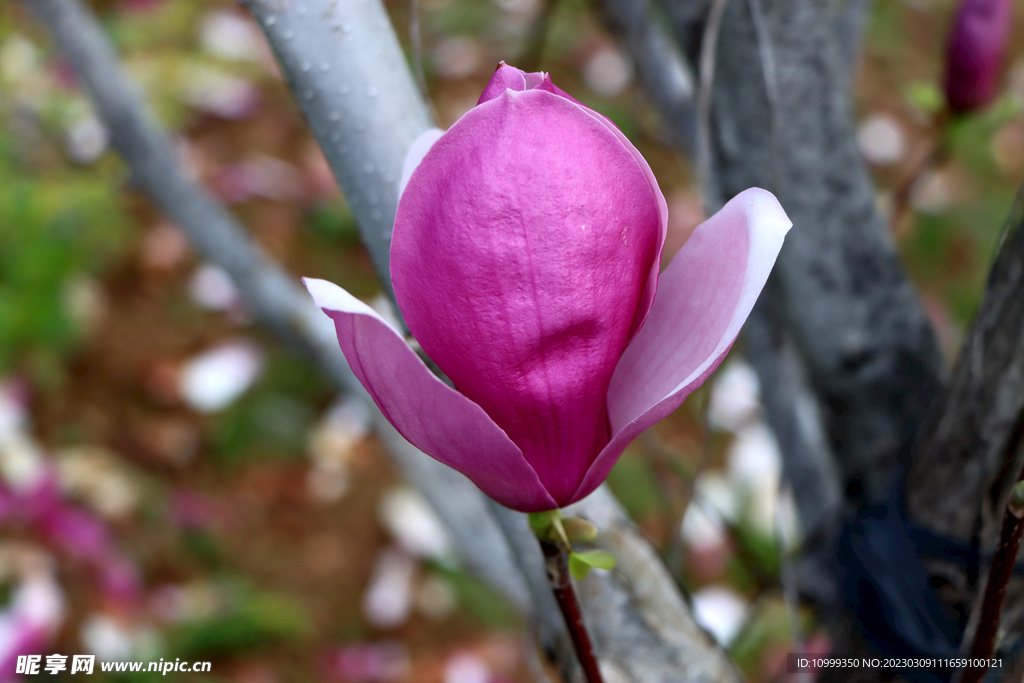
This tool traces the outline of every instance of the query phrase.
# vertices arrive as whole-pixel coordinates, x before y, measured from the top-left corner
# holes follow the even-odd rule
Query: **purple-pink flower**
[[[998,80],[1011,28],[1013,0],[963,0],[959,5],[947,45],[947,56],[945,89],[949,108],[955,112],[971,111],[986,106],[995,98],[998,92]]]
[[[498,503],[526,512],[554,509],[582,499],[602,482],[627,445],[642,431],[669,414],[715,370],[730,348],[764,284],[791,223],[773,195],[757,188],[743,192],[697,229],[659,278],[659,264],[667,226],[667,204],[646,161],[614,124],[557,89],[546,74],[525,72],[502,64],[473,108],[445,133],[426,133],[410,150],[391,246],[391,275],[399,308],[417,342],[454,384],[453,390],[430,372],[402,337],[369,307],[326,280],[304,280],[315,301],[335,322],[339,343],[355,374],[386,417],[411,444],[464,474]]]

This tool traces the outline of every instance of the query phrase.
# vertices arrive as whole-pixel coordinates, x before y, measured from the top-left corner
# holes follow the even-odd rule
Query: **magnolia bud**
[[[965,112],[983,108],[997,96],[999,73],[1004,57],[1011,26],[1012,0],[962,0],[957,12],[947,45],[946,95],[950,109],[955,112]]]

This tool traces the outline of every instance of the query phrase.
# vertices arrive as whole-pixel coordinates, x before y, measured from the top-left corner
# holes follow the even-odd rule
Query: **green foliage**
[[[308,220],[308,225],[312,234],[318,239],[331,244],[356,245],[362,243],[354,217],[345,203],[340,199],[336,201],[320,203],[312,211]]]
[[[0,609],[5,609],[10,603],[15,585],[11,579],[5,577],[5,579],[0,582]]]
[[[659,510],[661,495],[653,473],[642,457],[637,452],[635,445],[628,448],[610,473],[607,481],[612,491],[631,517],[638,520]]]
[[[463,34],[479,34],[485,31],[493,19],[494,12],[491,4],[485,0],[465,0],[452,4],[436,13],[431,22],[432,30],[444,35]]]
[[[223,560],[223,556],[215,539],[205,532],[197,531],[185,531],[182,535],[182,544],[190,554],[209,568],[216,568]]]
[[[528,522],[532,531],[538,538],[543,539],[547,538],[551,529],[554,525],[554,519],[561,516],[559,510],[554,510],[528,514]]]
[[[587,543],[592,542],[597,539],[598,531],[595,525],[588,521],[580,518],[568,518],[563,521],[563,528],[568,538],[571,543]]]
[[[164,51],[172,51],[173,56],[177,57],[188,48],[194,48],[195,25],[204,8],[198,3],[167,2],[158,4],[145,12],[120,12],[103,17],[106,28],[121,52],[145,51],[151,54]]]
[[[590,551],[573,552],[569,554],[569,558],[568,562],[570,571],[577,580],[582,580],[588,575],[592,568],[597,568],[606,570],[610,570],[614,568],[616,564],[616,560],[614,556],[608,552],[597,550]]]
[[[183,659],[200,659],[250,649],[275,642],[300,638],[308,631],[308,617],[293,600],[282,595],[257,591],[240,585],[225,583],[224,588],[229,594],[223,610],[204,618],[184,623],[170,634],[168,651]]]
[[[939,112],[945,103],[945,97],[936,83],[925,81],[914,81],[905,87],[903,93],[906,101],[921,112],[928,114],[935,114]]]
[[[508,627],[517,623],[517,612],[507,603],[503,597],[488,586],[463,571],[435,565],[433,570],[450,582],[458,599],[460,606],[473,617],[489,628]]]
[[[754,606],[753,613],[740,631],[729,644],[728,650],[730,655],[743,670],[753,673],[761,662],[761,657],[766,648],[773,645],[782,646],[787,645],[789,628],[785,605],[782,600],[773,597],[760,601]]]
[[[125,215],[110,173],[120,173],[119,167],[81,170],[64,167],[33,177],[13,149],[9,139],[0,135],[0,248],[0,375],[7,374],[21,361],[39,365],[34,358],[58,357],[72,349],[81,336],[65,303],[66,288],[75,276],[85,273],[99,273],[104,265],[121,250],[124,242]]]
[[[284,350],[275,349],[269,358],[266,374],[256,386],[222,413],[211,418],[216,455],[225,462],[242,463],[256,457],[264,457],[288,459],[302,456],[307,436],[315,418],[313,401],[317,396],[330,396],[330,387],[311,365]]]

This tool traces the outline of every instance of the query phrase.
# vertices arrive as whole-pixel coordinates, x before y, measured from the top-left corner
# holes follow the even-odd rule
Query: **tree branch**
[[[682,54],[663,27],[655,21],[648,0],[600,0],[607,25],[622,43],[635,66],[642,85],[658,111],[668,139],[675,146],[685,151],[693,151],[696,143],[695,85],[693,75]]]
[[[1020,295],[1024,288],[1024,192],[1023,188],[1009,217],[982,300],[957,361],[950,382],[929,415],[916,448],[914,466],[910,474],[909,509],[913,518],[939,533],[969,544],[976,538],[982,548],[991,548],[998,538],[1003,509],[1012,486],[1024,463],[1024,449],[1017,448],[1020,415],[1024,414],[1024,301]],[[961,590],[959,601],[964,605],[972,603],[978,585],[972,585],[966,568],[935,561],[929,566]],[[1017,579],[1011,583],[1006,605],[1005,627],[1019,631],[1023,628],[1024,590]]]
[[[1024,190],[1011,216],[982,304],[949,384],[939,397],[944,374],[936,343],[920,305],[900,267],[883,221],[875,209],[873,186],[856,149],[849,91],[867,0],[834,3],[788,0],[764,5],[760,27],[752,3],[730,3],[718,52],[713,122],[714,164],[707,193],[712,209],[748,185],[765,186],[775,190],[794,223],[773,278],[744,329],[745,350],[759,373],[767,414],[782,448],[786,478],[792,482],[802,521],[826,519],[834,539],[843,520],[836,514],[838,491],[846,491],[848,502],[900,504],[890,499],[895,475],[907,475],[910,517],[945,536],[990,548],[997,538],[1008,491],[1024,461],[1024,451],[1007,447],[1024,404],[1024,259]],[[692,59],[699,51],[711,0],[662,0],[678,42]],[[978,569],[932,560],[928,566],[960,589],[960,608],[977,603]],[[1014,578],[1009,587],[1004,625],[1013,634],[1024,630],[1024,582]],[[777,90],[769,92],[771,74],[760,73],[766,36],[774,55]],[[821,565],[800,580],[826,578],[834,566]],[[811,594],[827,595],[837,588],[819,584]]]
[[[642,538],[606,487],[602,486],[587,498],[565,509],[565,515],[586,518],[597,526],[600,533],[595,545],[617,557],[617,567],[609,572],[594,570],[579,586],[579,595],[583,605],[583,611],[601,661],[606,683],[660,682],[671,683],[740,681],[741,677],[721,651],[694,620],[677,587],[653,548]]]
[[[794,224],[775,268],[778,321],[797,346],[825,418],[826,431],[845,484],[861,482],[864,501],[880,503],[890,495],[894,478],[942,382],[942,359],[924,311],[901,267],[884,222],[876,210],[873,184],[857,149],[851,102],[846,88],[851,68],[837,35],[850,19],[832,4],[806,0],[765,3],[764,21],[776,61],[777,111],[773,111],[761,70],[750,66],[761,62],[757,31],[745,3],[729,3],[719,46],[713,121],[714,185],[707,189],[712,207],[750,186],[773,187]],[[771,130],[772,118],[786,123]],[[773,184],[772,169],[778,169],[778,182]]]
[[[743,350],[758,374],[761,386],[762,402],[783,454],[783,476],[792,490],[804,537],[810,548],[825,549],[835,532],[842,501],[840,481],[831,449],[826,441],[818,402],[809,384],[803,364],[791,339],[780,323],[781,314],[775,307],[778,298],[771,295],[776,283],[770,279],[766,292],[758,302],[744,327]],[[820,580],[811,585],[803,582],[802,590],[815,596],[817,602],[826,604],[834,601],[834,590]]]

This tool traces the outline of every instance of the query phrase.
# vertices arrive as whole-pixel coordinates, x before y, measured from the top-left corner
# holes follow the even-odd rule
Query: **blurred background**
[[[177,674],[176,680],[458,683],[507,683],[539,680],[528,626],[498,595],[466,573],[428,506],[391,468],[360,404],[337,399],[326,379],[255,325],[226,274],[198,257],[183,234],[134,190],[124,164],[108,148],[108,135],[40,25],[17,2],[0,4],[0,681],[10,680],[19,652],[93,653],[104,660],[210,660],[210,674]],[[294,274],[325,278],[370,301],[380,292],[349,211],[256,26],[245,11],[226,0],[103,0],[92,3],[159,121],[174,133],[182,162],[244,221],[258,241]],[[943,51],[955,4],[946,0],[874,2],[865,29],[855,100],[860,150],[875,173],[882,210],[895,215],[893,236],[950,358],[977,303],[994,245],[1024,172],[1024,8],[1019,3],[998,97],[988,107],[941,126]],[[674,414],[631,446],[608,481],[625,508],[659,549],[692,601],[696,615],[753,681],[783,680],[794,623],[812,652],[829,646],[812,616],[786,599],[780,576],[797,533],[786,492],[779,493],[779,451],[760,411],[756,376],[735,352],[713,379]],[[670,254],[704,217],[691,163],[672,150],[598,10],[583,0],[420,0],[422,63],[440,127],[448,127],[473,105],[498,61],[550,71],[557,85],[616,122],[648,159],[670,204]],[[385,3],[411,60],[409,4]],[[123,680],[146,680],[146,674],[117,674]]]

